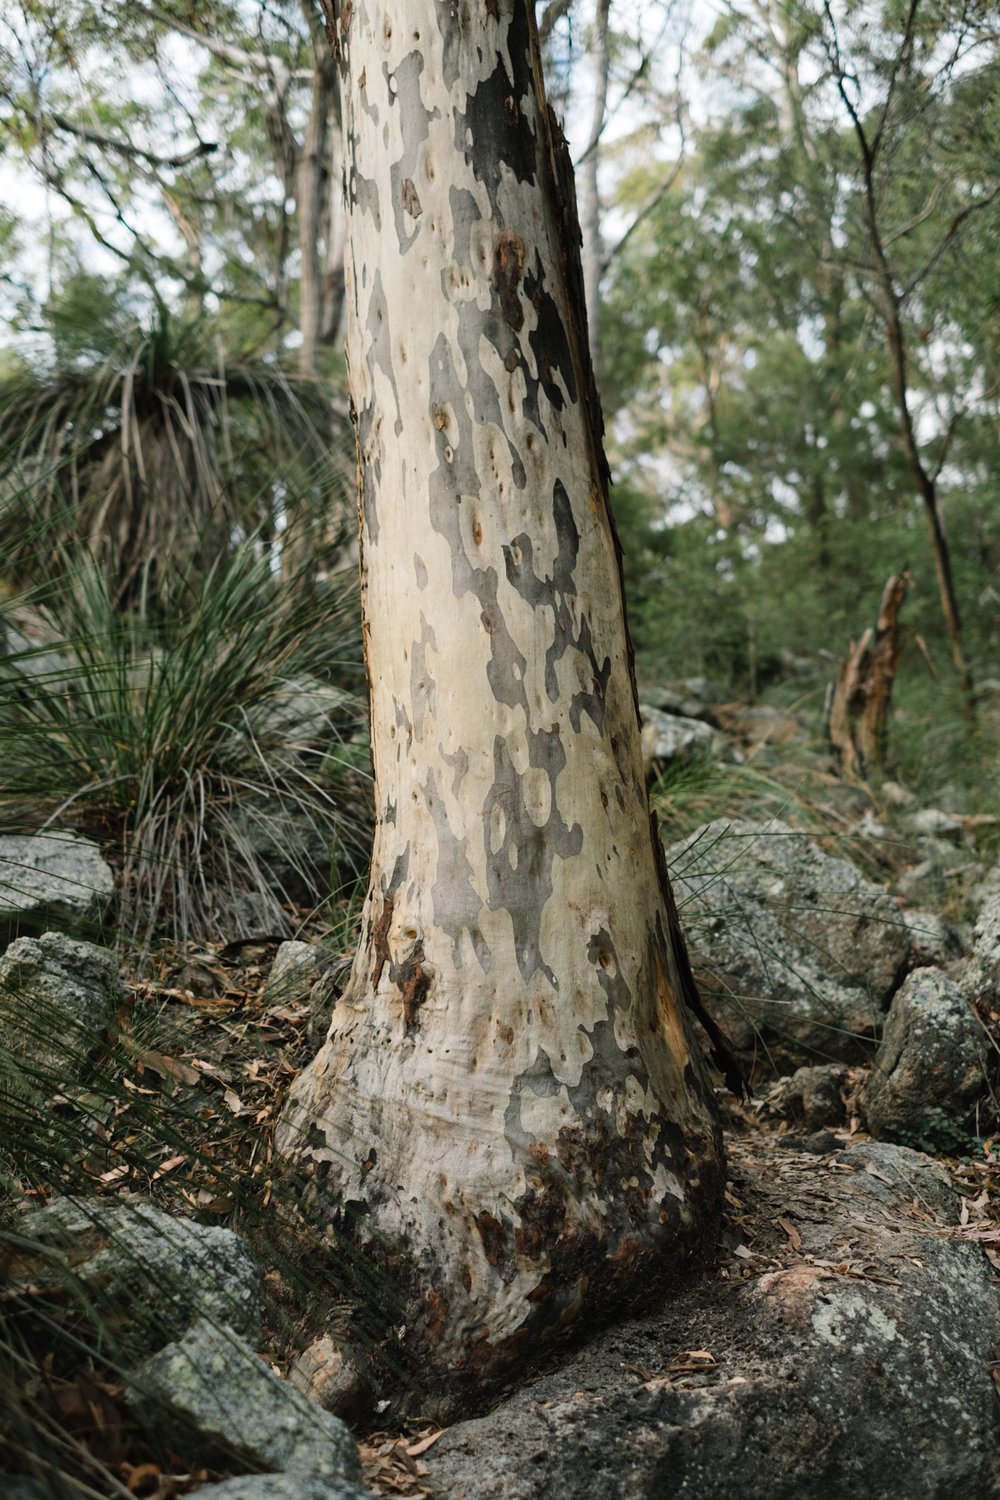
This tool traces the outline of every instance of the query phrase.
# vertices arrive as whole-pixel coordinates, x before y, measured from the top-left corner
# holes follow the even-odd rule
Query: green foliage
[[[83,542],[114,579],[115,601],[121,605],[166,595],[194,569],[203,572],[242,535],[271,541],[286,524],[311,551],[314,572],[330,567],[342,549],[352,515],[348,496],[353,493],[352,441],[345,417],[335,415],[328,387],[289,378],[275,365],[228,362],[219,351],[210,357],[201,325],[179,322],[161,301],[148,327],[137,321],[124,285],[102,285],[82,274],[69,282],[49,303],[45,321],[52,338],[52,359],[40,368],[21,366],[0,379],[0,575],[18,587],[50,573],[60,548],[73,538]]]
[[[774,673],[781,651],[838,657],[870,622],[886,577],[908,561],[919,586],[906,618],[924,636],[943,676],[949,669],[927,527],[905,450],[856,132],[830,80],[832,58],[844,59],[849,93],[878,148],[875,189],[879,227],[897,292],[922,463],[936,478],[949,533],[968,654],[981,675],[996,675],[996,468],[988,459],[998,420],[996,281],[989,273],[999,237],[997,73],[1000,35],[991,23],[970,31],[960,10],[922,7],[916,47],[906,52],[901,8],[804,3],[782,8],[733,6],[705,41],[700,63],[713,107],[692,123],[681,162],[643,163],[619,181],[619,204],[627,213],[653,201],[658,181],[671,174],[672,185],[642,217],[612,269],[604,314],[606,399],[612,412],[613,454],[634,517],[638,493],[659,517],[641,537],[632,527],[626,558],[641,659],[649,672],[708,671],[752,694]]]
[[[363,723],[363,700],[351,693],[361,682],[354,578],[337,577],[318,587],[307,576],[275,577],[269,555],[249,541],[190,586],[183,608],[167,619],[141,609],[121,615],[101,571],[90,563],[65,561],[57,590],[36,591],[30,610],[21,599],[2,606],[14,644],[0,669],[0,813],[8,827],[73,826],[95,833],[120,859],[119,921],[124,932],[145,945],[164,925],[178,935],[225,936],[248,929],[283,932],[290,921],[283,903],[310,897],[313,905],[354,874],[364,858],[369,804],[352,749],[342,760],[337,750]],[[23,625],[44,636],[43,648],[25,638]],[[241,913],[233,893],[252,897]],[[303,699],[314,722],[303,725]]]

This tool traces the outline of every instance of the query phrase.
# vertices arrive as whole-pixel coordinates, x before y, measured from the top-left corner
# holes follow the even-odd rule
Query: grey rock
[[[66,926],[83,931],[99,923],[114,889],[114,876],[96,844],[75,833],[63,832],[32,835],[0,835],[0,933],[37,932],[48,926]]]
[[[794,1119],[800,1120],[807,1129],[815,1131],[827,1126],[836,1126],[845,1123],[845,1112],[841,1091],[848,1071],[843,1065],[829,1064],[800,1068],[788,1079],[783,1081],[775,1102]]]
[[[913,792],[892,780],[887,780],[882,783],[880,790],[882,799],[888,807],[898,809],[907,809],[914,806],[916,798]]]
[[[902,912],[902,919],[911,939],[910,963],[915,967],[940,967],[961,957],[961,944],[955,930],[937,913],[925,910],[911,910]]]
[[[956,1144],[972,1104],[985,1088],[985,1045],[982,1031],[961,988],[940,970],[925,967],[910,974],[891,1003],[882,1038],[863,1096],[863,1109],[872,1135],[886,1139],[926,1143],[945,1150]]]
[[[1000,998],[1000,892],[988,897],[980,911],[973,930],[973,949],[970,960],[960,981],[963,992],[971,1002],[983,999],[994,1005]]]
[[[124,1200],[55,1200],[17,1220],[19,1239],[35,1244],[37,1251],[23,1250],[16,1278],[45,1286],[78,1288],[95,1307],[113,1310],[116,1322],[124,1327],[132,1358],[146,1357],[199,1317],[224,1321],[252,1339],[260,1334],[261,1273],[251,1253],[239,1236],[231,1230],[172,1217],[153,1204],[132,1197]]]
[[[295,1360],[288,1373],[290,1384],[325,1410],[348,1419],[363,1412],[370,1400],[371,1388],[368,1379],[349,1352],[325,1333],[312,1342]]]
[[[352,1483],[297,1472],[288,1474],[256,1474],[241,1476],[218,1483],[200,1486],[197,1492],[198,1496],[218,1497],[222,1500],[371,1500],[371,1492]]]
[[[724,685],[712,679],[700,675],[683,679],[679,685],[688,696],[708,705],[718,705],[728,702],[732,697],[731,691]]]
[[[314,944],[296,940],[291,940],[279,944],[265,987],[264,998],[269,1003],[284,1001],[300,1000],[307,995],[325,967],[322,951]]]
[[[13,941],[0,958],[0,1043],[23,1073],[42,1092],[52,1093],[79,1075],[89,1055],[114,1020],[121,1003],[122,987],[117,961],[107,949],[57,932],[48,932],[37,938],[23,937]]]
[[[343,731],[352,729],[364,718],[364,709],[356,696],[342,689],[306,675],[285,680],[274,694],[265,701],[255,706],[250,715],[251,726],[258,737],[277,738],[290,747],[308,750],[327,750],[332,742],[340,738]]]
[[[1000,1493],[1000,1413],[988,1367],[1000,1328],[1000,1304],[981,1248],[954,1238],[954,1209],[942,1197],[938,1173],[920,1155],[883,1145],[876,1154],[845,1152],[829,1162],[805,1155],[761,1166],[735,1185],[742,1200],[754,1209],[753,1239],[769,1217],[790,1216],[802,1238],[802,1253],[784,1251],[785,1265],[753,1259],[740,1264],[765,1273],[704,1280],[689,1290],[674,1288],[663,1308],[602,1333],[558,1372],[545,1375],[480,1419],[455,1423],[425,1455],[436,1500],[719,1500],[900,1500],[947,1500],[964,1494],[983,1500]],[[715,1362],[705,1374],[690,1374],[689,1350],[710,1350]]]
[[[223,1461],[229,1466],[295,1472],[326,1479],[361,1480],[361,1470],[356,1445],[344,1422],[317,1407],[286,1381],[279,1378],[232,1329],[201,1319],[178,1342],[168,1345],[134,1372],[128,1388],[129,1399],[144,1419],[157,1423],[184,1452],[199,1455],[205,1463]]]
[[[739,820],[716,820],[667,850],[667,860],[698,978],[715,1013],[737,1047],[750,1049],[760,1037],[787,1062],[808,1063],[821,1059],[858,1060],[878,1030],[884,1009],[908,958],[910,939],[897,904],[888,892],[865,879],[853,865],[827,855],[808,837],[778,821],[762,824]]]
[[[643,704],[639,709],[642,721],[641,736],[641,748],[647,776],[655,765],[701,757],[720,759],[728,752],[726,740],[708,725],[700,721],[664,712]]]
[[[908,829],[916,835],[957,843],[962,841],[964,836],[964,827],[961,819],[952,814],[936,808],[923,808],[907,816],[905,823]]]
[[[736,705],[726,709],[720,720],[727,731],[736,733],[755,747],[766,743],[779,747],[808,738],[806,731],[799,718],[783,710],[764,705]]]
[[[944,899],[946,891],[945,869],[937,859],[924,858],[903,871],[893,880],[894,888],[901,899],[919,906],[931,905]]]
[[[291,798],[255,791],[246,793],[233,813],[233,826],[258,869],[265,886],[274,892],[273,910],[267,921],[264,931],[281,931],[285,920],[279,904],[282,900],[312,906],[328,893],[333,839],[331,830],[316,823]],[[262,930],[251,926],[249,932]],[[220,891],[220,902],[226,894]]]

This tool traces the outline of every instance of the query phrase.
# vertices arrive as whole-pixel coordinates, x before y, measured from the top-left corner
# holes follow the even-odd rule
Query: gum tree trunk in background
[[[631,658],[582,311],[578,226],[565,147],[545,105],[529,0],[346,0],[329,17],[342,75],[347,173],[349,365],[358,436],[366,643],[371,689],[378,826],[360,947],[323,1050],[297,1081],[278,1136],[281,1150],[324,1163],[327,1184],[360,1210],[359,1226],[402,1252],[415,1308],[404,1342],[439,1380],[485,1385],[537,1348],[537,1339],[579,1317],[601,1314],[688,1258],[713,1234],[721,1186],[721,1153],[713,1103],[682,995],[686,968],[644,786]]]

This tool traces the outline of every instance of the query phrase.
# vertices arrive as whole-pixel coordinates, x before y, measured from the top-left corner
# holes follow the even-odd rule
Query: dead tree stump
[[[865,780],[873,769],[881,769],[885,766],[890,702],[902,646],[899,616],[913,578],[907,566],[898,574],[890,575],[883,590],[875,627],[867,629],[858,642],[852,641],[834,682],[828,690],[825,716],[827,737],[844,774]]]

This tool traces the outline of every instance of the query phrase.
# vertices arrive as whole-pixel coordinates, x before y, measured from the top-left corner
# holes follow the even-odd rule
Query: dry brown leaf
[[[152,1175],[150,1181],[156,1181],[166,1174],[187,1161],[188,1159],[187,1155],[181,1154],[170,1158],[162,1163]]]
[[[787,1218],[779,1217],[775,1221],[779,1227],[781,1227],[788,1237],[794,1250],[800,1251],[802,1247],[802,1242],[800,1234],[794,1225]]]
[[[425,1452],[442,1437],[447,1429],[441,1428],[426,1435],[406,1447],[405,1451],[409,1457],[416,1458]]]

